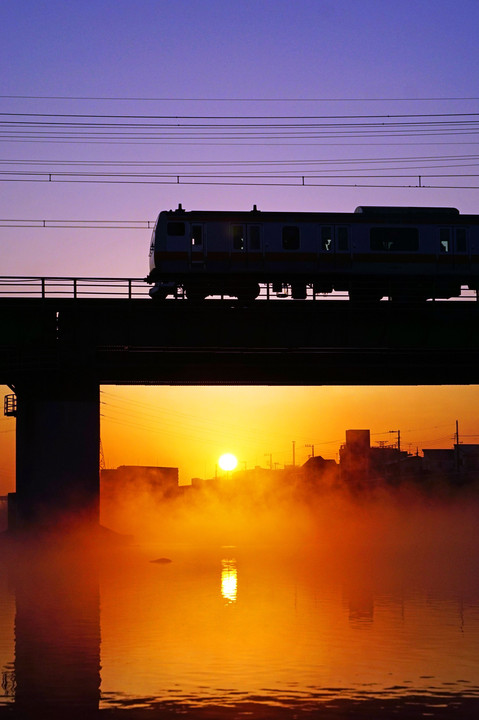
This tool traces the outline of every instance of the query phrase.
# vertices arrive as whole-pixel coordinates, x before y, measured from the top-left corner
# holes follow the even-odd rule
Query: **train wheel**
[[[258,296],[261,290],[258,283],[242,287],[237,290],[236,295],[240,303],[244,304],[248,304],[254,301]]]
[[[409,283],[401,285],[397,284],[391,287],[389,296],[391,301],[397,303],[422,303],[426,301],[428,297],[434,297],[434,293],[431,287],[425,284],[422,285]]]
[[[349,298],[350,302],[357,303],[376,303],[380,301],[384,294],[379,291],[375,291],[365,288],[349,288]]]
[[[149,290],[149,294],[152,299],[156,302],[160,302],[166,300],[167,294],[168,296],[168,290],[158,288],[155,286]]]
[[[291,295],[293,299],[297,299],[302,300],[306,299],[307,295],[307,291],[306,284],[301,282],[299,283],[291,283]]]
[[[205,300],[207,293],[203,287],[196,285],[191,285],[185,287],[186,296],[189,301],[196,302],[201,302]]]
[[[420,303],[426,302],[427,298],[427,294],[418,292],[413,293],[409,292],[402,292],[398,291],[391,294],[390,299],[393,303],[407,303],[411,304]]]

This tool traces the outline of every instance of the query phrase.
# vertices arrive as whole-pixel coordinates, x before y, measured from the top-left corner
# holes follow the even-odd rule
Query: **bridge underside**
[[[431,302],[420,305],[396,305],[385,302],[363,306],[341,301],[293,301],[257,302],[247,308],[234,303],[209,301],[199,304],[170,301],[158,305],[148,300],[59,300],[0,299],[0,382],[11,386],[17,396],[17,527],[29,528],[79,514],[91,524],[98,524],[99,476],[99,385],[105,384],[417,385],[422,384],[479,384],[479,303],[470,302]]]

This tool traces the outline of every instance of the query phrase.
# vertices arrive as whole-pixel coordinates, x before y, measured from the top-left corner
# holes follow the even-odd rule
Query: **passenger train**
[[[462,215],[456,208],[436,207],[392,207],[360,206],[352,213],[324,212],[261,212],[255,205],[250,212],[224,211],[185,211],[180,204],[177,209],[161,212],[154,227],[150,249],[150,271],[146,281],[154,286],[149,293],[154,299],[163,299],[181,292],[190,300],[202,300],[211,295],[225,295],[238,298],[242,302],[250,302],[259,296],[261,285],[267,283],[278,296],[302,299],[315,294],[328,294],[334,291],[348,293],[351,301],[377,301],[384,297],[394,300],[422,301],[431,298],[447,298],[460,296],[462,286],[479,291],[479,215]]]

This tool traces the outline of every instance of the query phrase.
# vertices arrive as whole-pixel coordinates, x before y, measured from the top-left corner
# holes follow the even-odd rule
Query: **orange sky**
[[[235,453],[239,461],[239,468],[269,465],[269,454],[278,467],[292,463],[292,442],[295,441],[297,465],[304,463],[312,450],[305,445],[315,444],[315,454],[335,459],[347,428],[370,428],[372,445],[381,440],[393,442],[397,436],[387,431],[401,430],[401,448],[413,452],[424,447],[452,447],[457,418],[462,442],[479,442],[478,386],[402,387],[177,387],[161,386],[137,387],[103,386],[101,394],[101,435],[107,468],[124,464],[154,465],[179,467],[181,484],[188,484],[192,477],[213,477],[218,457],[225,452]],[[14,419],[0,417],[0,495],[14,489]]]
[[[394,441],[396,437],[387,431],[401,429],[401,446],[413,452],[424,447],[452,446],[456,418],[460,423],[460,432],[464,435],[478,434],[468,442],[479,442],[479,426],[475,410],[479,396],[479,387],[415,387],[397,388],[365,387],[203,387],[104,387],[102,394],[102,439],[107,465],[132,464],[174,465],[180,467],[180,483],[188,483],[193,476],[210,477],[215,474],[215,464],[222,453],[231,452],[237,456],[241,467],[267,466],[270,454],[279,467],[292,462],[292,442],[295,441],[296,463],[306,462],[311,449],[305,445],[315,444],[315,455],[336,459],[347,428],[371,428],[373,445],[378,440]]]

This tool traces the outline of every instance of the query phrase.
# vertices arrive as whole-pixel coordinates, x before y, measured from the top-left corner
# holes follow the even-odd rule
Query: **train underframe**
[[[278,276],[270,277],[246,276],[235,278],[223,275],[203,275],[174,278],[168,277],[159,278],[149,277],[147,281],[155,283],[149,294],[154,300],[163,300],[170,296],[177,297],[180,291],[188,300],[197,302],[202,301],[209,296],[223,296],[234,297],[243,303],[253,302],[260,294],[262,285],[269,285],[270,290],[268,294],[279,297],[290,297],[297,300],[305,300],[309,295],[339,293],[348,293],[350,302],[379,302],[383,297],[393,301],[420,302],[430,299],[445,299],[460,296],[462,285],[479,291],[479,281],[469,278],[426,276],[345,276],[332,278],[303,276],[299,277]]]

